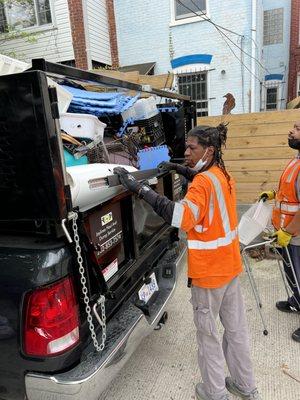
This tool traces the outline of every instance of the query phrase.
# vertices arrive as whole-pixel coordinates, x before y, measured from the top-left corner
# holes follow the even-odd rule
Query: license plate
[[[144,284],[141,288],[138,293],[139,297],[139,299],[147,303],[154,293],[159,290],[159,289],[156,278],[155,273],[152,273],[149,278],[151,278],[151,282],[148,284]]]

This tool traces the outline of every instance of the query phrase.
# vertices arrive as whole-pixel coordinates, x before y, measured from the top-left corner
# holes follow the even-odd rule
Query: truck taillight
[[[24,345],[24,350],[26,354],[36,356],[50,356],[59,354],[67,350],[76,345],[79,341],[79,323],[78,306],[75,295],[72,281],[69,277],[58,282],[43,288],[38,289],[28,294],[25,300]]]

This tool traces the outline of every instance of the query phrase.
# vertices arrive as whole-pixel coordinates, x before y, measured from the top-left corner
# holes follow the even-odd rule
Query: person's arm
[[[158,168],[159,172],[167,172],[174,171],[183,176],[189,181],[191,182],[198,172],[186,166],[184,166],[180,164],[169,162],[163,162],[159,164],[157,168]]]
[[[300,209],[295,215],[292,220],[286,227],[286,231],[290,233],[291,235],[296,236],[300,235]],[[296,182],[296,187],[295,187],[298,200],[299,204],[300,202],[300,175],[299,173]]]
[[[278,231],[273,234],[277,237],[277,242],[280,246],[284,247],[288,246],[291,241],[293,236],[297,236],[300,235],[300,209],[294,216],[290,223],[284,228],[279,229]],[[299,174],[296,181],[296,187],[295,187],[299,204],[300,202],[300,174]]]
[[[300,211],[298,211],[293,218],[291,222],[287,225],[285,229],[289,233],[293,236],[298,236],[300,233]]]
[[[170,200],[166,197],[160,195],[149,187],[147,184],[139,182],[125,169],[121,167],[114,168],[114,173],[118,175],[122,185],[132,192],[135,193],[153,207],[154,211],[160,216],[169,224],[175,227],[188,231],[197,225],[200,215],[200,209],[197,204],[197,200],[199,197],[199,193],[195,193],[195,189],[191,188],[189,190],[186,197],[180,202],[175,202]]]

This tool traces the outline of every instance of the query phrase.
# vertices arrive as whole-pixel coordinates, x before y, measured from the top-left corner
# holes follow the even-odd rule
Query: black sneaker
[[[297,308],[293,306],[287,301],[279,301],[277,302],[276,303],[276,308],[281,311],[283,312],[292,313],[300,313],[300,310]]]
[[[295,341],[300,343],[300,328],[298,329],[297,330],[293,332],[292,337],[294,341],[295,339]]]

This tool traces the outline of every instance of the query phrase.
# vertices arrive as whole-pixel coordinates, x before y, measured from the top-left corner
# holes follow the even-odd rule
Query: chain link
[[[87,321],[95,349],[99,352],[103,351],[105,346],[106,336],[106,326],[105,303],[105,298],[102,294],[93,307],[93,311],[98,321],[102,328],[102,339],[100,345],[97,339],[91,311],[91,308],[89,304],[88,290],[86,284],[85,270],[84,268],[82,255],[78,231],[77,221],[78,217],[78,213],[74,212],[71,216],[72,220],[72,226],[74,234],[75,249],[77,254],[77,261],[79,266],[80,280],[82,288],[82,292],[84,297],[85,309],[87,317]],[[101,319],[96,309],[100,304],[101,311]]]

